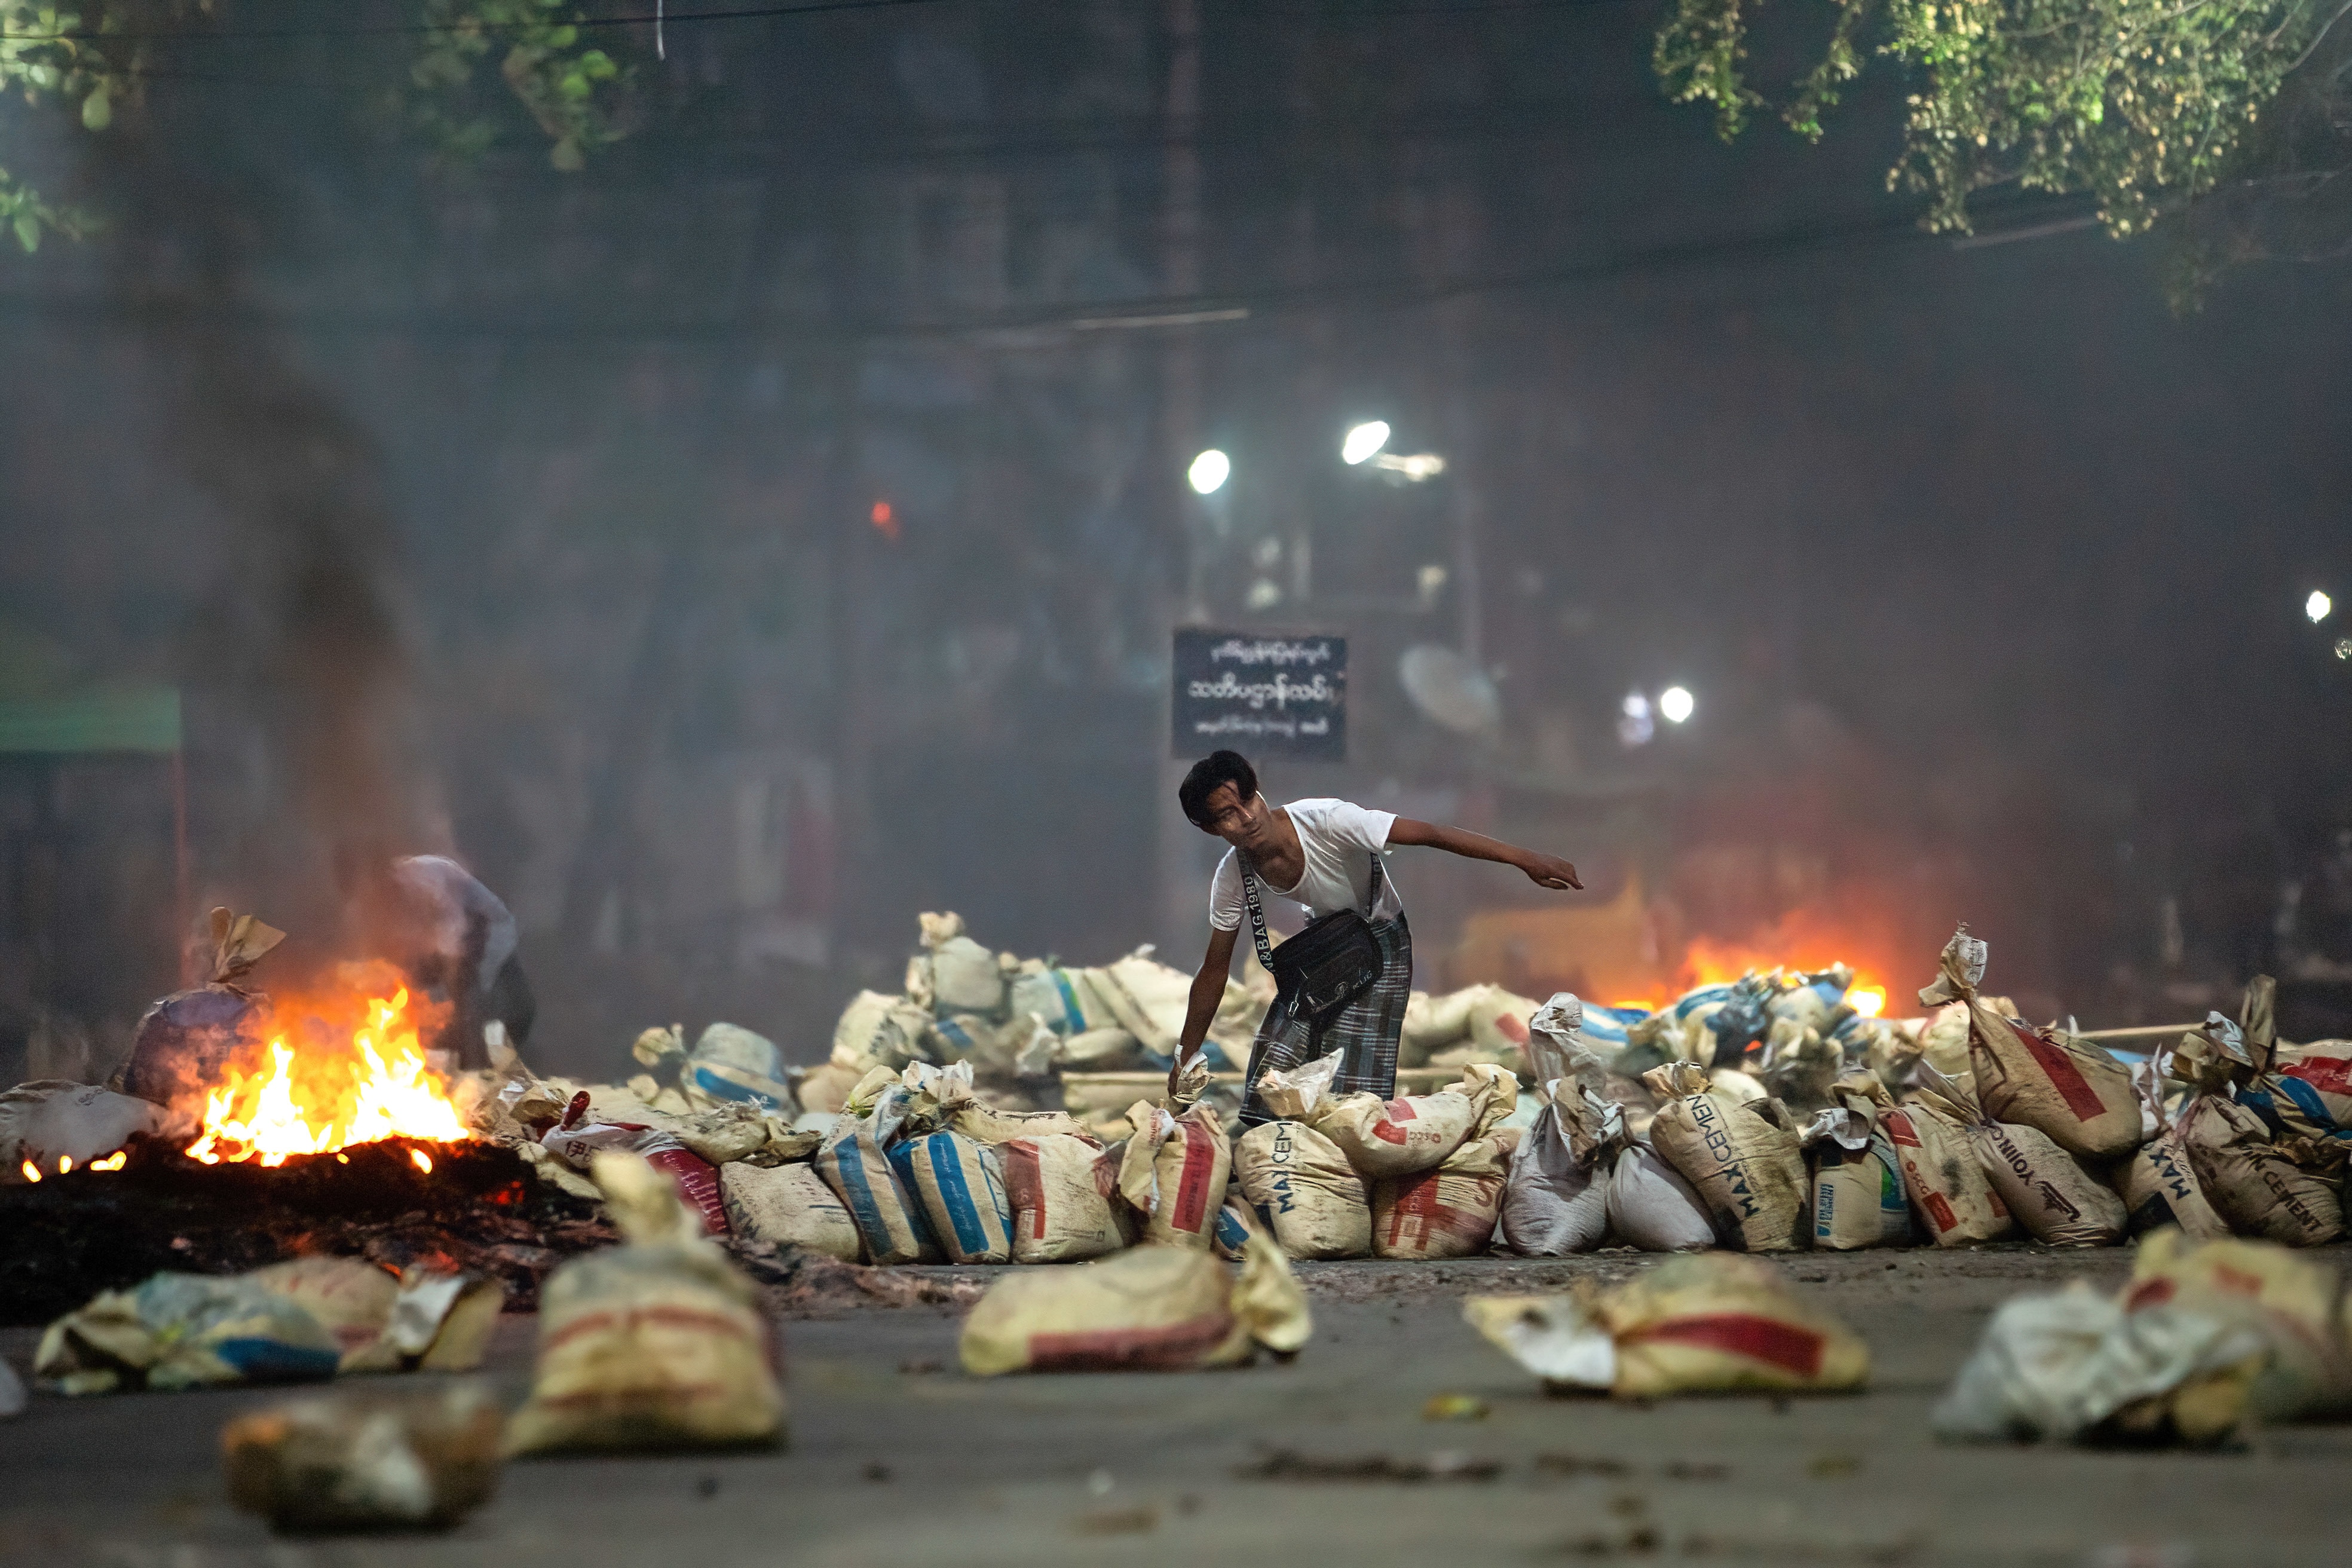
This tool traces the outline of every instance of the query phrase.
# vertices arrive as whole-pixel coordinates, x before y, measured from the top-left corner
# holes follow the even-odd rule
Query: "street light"
[[[2333,606],[2331,597],[2325,591],[2314,590],[2305,602],[2305,612],[2311,622],[2315,625],[2323,621],[2331,614]]]
[[[1349,466],[1359,466],[1381,452],[1390,437],[1391,428],[1386,422],[1375,420],[1354,426],[1346,433],[1341,448],[1343,462]]]
[[[1687,689],[1678,686],[1669,688],[1660,695],[1657,704],[1658,712],[1668,721],[1678,725],[1687,721],[1695,710],[1695,699]]]
[[[1198,495],[1208,496],[1218,490],[1226,483],[1231,472],[1231,461],[1221,449],[1210,448],[1202,451],[1193,459],[1188,470],[1188,481]]]

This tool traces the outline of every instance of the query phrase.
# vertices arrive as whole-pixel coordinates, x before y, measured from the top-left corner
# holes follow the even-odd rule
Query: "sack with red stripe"
[[[1684,1393],[1819,1391],[1858,1389],[1869,1374],[1869,1347],[1850,1328],[1796,1296],[1780,1267],[1760,1258],[1715,1252],[1676,1256],[1623,1285],[1600,1290],[1582,1281],[1567,1296],[1473,1297],[1464,1304],[1465,1320],[1555,1391],[1594,1390],[1633,1399]]]
[[[1435,1167],[1463,1143],[1516,1109],[1517,1079],[1511,1072],[1487,1063],[1467,1067],[1460,1082],[1438,1093],[1383,1100],[1370,1093],[1356,1093],[1319,1100],[1305,1111],[1310,1124],[1339,1148],[1359,1173],[1372,1179],[1405,1175]]]
[[[593,1156],[592,1177],[605,1195],[624,1244],[567,1260],[550,1276],[540,1296],[538,1351],[530,1397],[509,1423],[504,1447],[509,1455],[552,1449],[673,1448],[773,1443],[782,1436],[784,1400],[776,1378],[772,1331],[751,1286],[680,1201],[671,1178],[635,1153],[606,1152]]]
[[[1127,1244],[1115,1208],[1118,1164],[1093,1140],[1067,1133],[1019,1139],[995,1146],[1005,1188],[1013,1210],[1012,1249],[1014,1263],[1055,1263],[1092,1258],[1118,1250]]]
[[[1769,1097],[1738,1102],[1711,1088],[1708,1073],[1693,1063],[1675,1062],[1646,1072],[1643,1081],[1662,1101],[1649,1130],[1650,1143],[1688,1180],[1706,1204],[1720,1246],[1736,1251],[1769,1252],[1804,1247],[1810,1227],[1810,1184],[1796,1128],[1782,1102]]]
[[[1512,1155],[1521,1137],[1520,1129],[1512,1129],[1467,1141],[1435,1169],[1375,1184],[1371,1202],[1371,1234],[1375,1257],[1420,1259],[1475,1256],[1486,1252],[1492,1242],[1502,1210]]]
[[[1307,1303],[1278,1247],[1263,1236],[1250,1236],[1238,1271],[1209,1252],[1177,1247],[1141,1247],[1101,1261],[1048,1272],[1014,1272],[999,1280],[966,1316],[960,1338],[961,1364],[973,1377],[1015,1372],[1173,1371],[1246,1363],[1260,1347],[1286,1356],[1303,1347],[1312,1329]]]
[[[1235,1183],[1289,1258],[1321,1259],[1365,1257],[1371,1249],[1370,1194],[1367,1184],[1332,1142],[1300,1121],[1278,1119],[1250,1129],[1234,1145],[1234,1174]]]
[[[1205,1250],[1211,1247],[1218,1213],[1223,1203],[1231,1168],[1230,1149],[1219,1120],[1210,1108],[1196,1105],[1178,1116],[1149,1101],[1138,1101],[1127,1114],[1132,1130],[1119,1167],[1118,1188],[1121,1197],[1142,1221],[1142,1244],[1174,1245]]]
[[[2126,1315],[2166,1306],[2256,1329],[2270,1345],[2272,1356],[2251,1390],[2250,1407],[2265,1422],[2337,1417],[2352,1411],[2352,1349],[2339,1309],[2343,1288],[2335,1271],[2272,1243],[2226,1238],[2198,1241],[2175,1231],[2159,1231],[2142,1240],[2134,1259],[2132,1277],[2117,1299]]]
[[[1922,1005],[1934,1007],[1956,1001],[1967,1004],[1969,1027],[1969,1061],[1975,1095],[1991,1120],[2035,1128],[2069,1153],[2101,1165],[2130,1152],[2141,1141],[2141,1115],[2129,1068],[2098,1046],[2006,1018],[1979,999],[1977,989],[1984,974],[1988,944],[1969,937],[1963,924],[1942,952],[1938,981],[1918,994]]]
[[[1956,1247],[2001,1239],[2014,1229],[2013,1218],[1970,1147],[1963,1123],[1924,1101],[1897,1106],[1874,1079],[1856,1078],[1842,1081],[1867,1096],[1875,1106],[1878,1122],[1898,1161],[1914,1213],[1938,1247]]]

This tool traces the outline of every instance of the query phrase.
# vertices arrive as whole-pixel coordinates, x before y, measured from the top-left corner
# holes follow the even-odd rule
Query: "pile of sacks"
[[[2054,1246],[2106,1246],[2168,1226],[2199,1239],[2237,1235],[2307,1247],[2342,1237],[2345,1159],[2352,1142],[2352,1044],[2288,1045],[2274,1038],[2268,977],[2256,979],[2238,1021],[2215,1015],[2178,1046],[2136,1066],[2057,1027],[2034,1029],[1981,990],[1988,949],[1962,928],[1941,954],[1938,981],[1919,994],[1930,1014],[1914,1027],[1839,1018],[1821,989],[1744,980],[1724,995],[1635,1023],[1624,1049],[1604,1055],[1586,1035],[1573,997],[1559,995],[1531,1017],[1529,1057],[1545,1104],[1510,1163],[1497,1240],[1520,1253],[1550,1257],[1615,1242],[1654,1251],[1719,1247],[1753,1252],[1903,1245],[1962,1246],[2018,1237]]]
[[[968,934],[961,915],[922,914],[920,949],[908,962],[903,993],[895,996],[866,990],[852,1000],[837,1023],[829,1062],[809,1072],[799,1085],[801,1103],[812,1112],[839,1111],[859,1082],[877,1068],[968,1064],[976,1085],[1006,1108],[1060,1108],[1060,1073],[1166,1069],[1171,1066],[1188,1008],[1192,976],[1155,961],[1150,944],[1107,966],[1081,968],[991,952]],[[1230,982],[1204,1046],[1213,1070],[1239,1068],[1274,994],[1271,979],[1251,963],[1248,983]]]

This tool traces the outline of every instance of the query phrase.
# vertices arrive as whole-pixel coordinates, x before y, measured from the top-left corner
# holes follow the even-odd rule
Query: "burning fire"
[[[282,1034],[268,1043],[267,1069],[231,1073],[226,1087],[209,1092],[200,1136],[185,1153],[207,1164],[257,1160],[265,1166],[279,1166],[289,1156],[338,1151],[347,1146],[396,1137],[447,1142],[471,1137],[440,1076],[427,1064],[415,1024],[406,1016],[411,995],[404,986],[389,998],[371,997],[364,1002],[363,1019],[351,1031],[349,1050],[291,1047]],[[429,1156],[411,1151],[419,1169],[431,1169]]]

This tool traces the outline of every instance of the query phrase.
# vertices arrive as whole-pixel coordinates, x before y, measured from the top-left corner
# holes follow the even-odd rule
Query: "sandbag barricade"
[[[842,1202],[859,1232],[866,1260],[877,1265],[941,1262],[943,1255],[919,1202],[902,1182],[875,1134],[870,1120],[845,1121],[842,1134],[819,1151],[814,1163],[819,1173]]]
[[[1516,1079],[1508,1071],[1490,1065],[1473,1065],[1457,1085],[1433,1094],[1382,1100],[1368,1092],[1320,1099],[1306,1114],[1310,1125],[1338,1146],[1358,1173],[1371,1180],[1405,1175],[1436,1166],[1471,1136],[1502,1087],[1507,1085],[1516,1100]]]
[[[721,1191],[733,1235],[745,1239],[792,1246],[846,1262],[858,1262],[864,1253],[862,1234],[846,1206],[810,1163],[797,1163],[764,1167],[737,1163],[719,1167]]]
[[[1605,1201],[1610,1234],[1616,1239],[1644,1251],[1675,1252],[1704,1250],[1717,1245],[1716,1229],[1706,1201],[1675,1167],[1646,1142],[1636,1140],[1619,1152],[1610,1168]]]
[[[1002,1263],[1011,1261],[1013,1210],[1000,1174],[998,1158],[992,1151],[955,1132],[943,1131],[905,1140],[886,1152],[894,1173],[919,1202],[930,1233],[950,1262],[957,1264]]]
[[[1800,1137],[1811,1164],[1810,1222],[1812,1246],[1817,1249],[1842,1250],[1910,1244],[1914,1240],[1912,1217],[1899,1158],[1885,1131],[1877,1124],[1874,1105],[1863,1094],[1843,1094],[1843,1105],[1817,1113]]]
[[[1200,1249],[1209,1248],[1231,1172],[1231,1152],[1221,1124],[1212,1110],[1197,1105],[1177,1116],[1148,1101],[1139,1101],[1128,1112],[1131,1130],[1120,1165],[1118,1187],[1122,1198],[1142,1221],[1142,1240],[1148,1244],[1176,1245]]]
[[[995,1146],[1007,1194],[1013,1207],[1013,1256],[1016,1263],[1061,1263],[1094,1258],[1120,1249],[1127,1242],[1115,1210],[1118,1166],[1090,1138],[1065,1133],[1016,1139]]]
[[[1371,1218],[1368,1186],[1332,1142],[1302,1122],[1278,1119],[1248,1130],[1234,1145],[1234,1181],[1276,1241],[1290,1258],[1315,1259],[1364,1257],[1371,1250]]]

